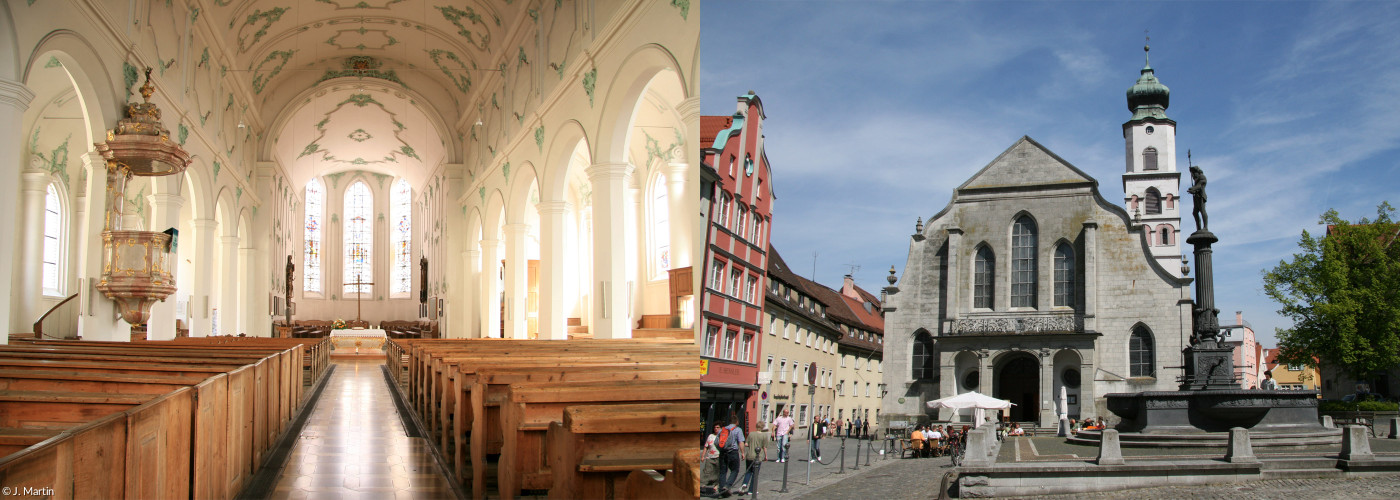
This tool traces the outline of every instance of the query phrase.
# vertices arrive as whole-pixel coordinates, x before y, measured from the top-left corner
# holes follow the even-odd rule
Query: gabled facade
[[[705,258],[702,262],[705,274],[701,312],[702,414],[708,423],[738,412],[747,429],[752,429],[758,396],[757,378],[764,304],[764,281],[773,202],[770,171],[764,148],[762,125],[765,115],[761,100],[751,92],[738,97],[737,111],[731,116],[701,116],[702,161],[718,173],[719,179],[715,182],[706,234]]]

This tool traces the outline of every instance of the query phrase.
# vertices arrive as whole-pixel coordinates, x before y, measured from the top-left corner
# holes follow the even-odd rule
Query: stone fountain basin
[[[1222,432],[1234,427],[1261,430],[1296,430],[1320,428],[1317,413],[1318,393],[1314,391],[1276,391],[1228,389],[1223,390],[1165,391],[1150,391],[1138,393],[1118,393],[1106,395],[1108,409],[1122,419],[1117,429],[1124,432],[1165,433],[1196,432]]]

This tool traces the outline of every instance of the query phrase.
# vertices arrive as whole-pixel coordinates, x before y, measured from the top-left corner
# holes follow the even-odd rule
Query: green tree
[[[1314,355],[1324,363],[1339,367],[1359,378],[1400,365],[1400,243],[1396,242],[1400,227],[1392,218],[1396,210],[1387,203],[1381,202],[1374,220],[1362,219],[1354,223],[1342,219],[1334,209],[1323,214],[1319,222],[1328,228],[1322,237],[1315,237],[1304,230],[1299,245],[1303,252],[1294,254],[1291,261],[1281,260],[1277,266],[1264,272],[1264,291],[1283,306],[1278,312],[1295,323],[1292,329],[1278,330],[1280,363],[1315,365]]]

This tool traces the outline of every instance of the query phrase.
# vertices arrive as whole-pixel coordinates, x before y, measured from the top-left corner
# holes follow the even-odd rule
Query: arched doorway
[[[1007,400],[1014,404],[1009,411],[1009,420],[1017,422],[1032,422],[1039,421],[1039,390],[1040,384],[1039,375],[1040,369],[1038,361],[1029,354],[1020,353],[1007,356],[999,365],[996,372],[997,383],[995,384],[993,397]]]

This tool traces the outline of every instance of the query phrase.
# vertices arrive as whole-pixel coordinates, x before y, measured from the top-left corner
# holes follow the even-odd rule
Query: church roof
[[[707,148],[714,147],[713,143],[715,138],[718,133],[731,127],[734,119],[730,116],[700,116],[700,128],[701,148]]]
[[[960,192],[971,190],[1021,188],[1032,185],[1069,185],[1084,184],[1097,186],[1097,181],[1090,176],[1027,136],[1023,137],[956,189]]]

